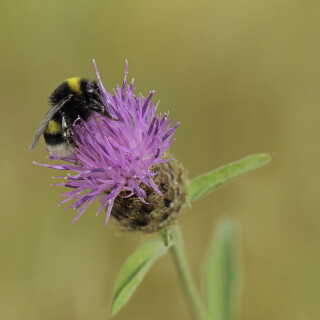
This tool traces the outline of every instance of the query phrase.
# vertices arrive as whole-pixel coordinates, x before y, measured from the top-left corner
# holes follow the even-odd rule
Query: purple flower
[[[57,165],[40,164],[42,166],[60,170],[68,170],[74,173],[63,177],[66,181],[55,185],[64,186],[72,190],[61,194],[66,198],[60,204],[73,200],[77,200],[65,209],[73,208],[79,211],[73,221],[77,221],[91,203],[100,198],[101,205],[97,213],[107,206],[107,213],[105,225],[107,225],[114,202],[117,197],[129,198],[135,195],[145,204],[146,193],[143,186],[153,189],[158,195],[163,196],[152,178],[160,172],[153,172],[154,165],[170,161],[171,159],[164,159],[164,155],[174,140],[173,136],[179,123],[172,127],[172,120],[168,121],[168,115],[155,114],[157,106],[151,100],[155,91],[151,91],[147,98],[134,94],[133,81],[127,86],[126,80],[128,72],[128,63],[126,67],[126,71],[122,87],[118,86],[111,94],[105,90],[101,81],[98,70],[94,61],[99,86],[103,102],[108,112],[120,121],[114,121],[96,113],[86,122],[79,118],[74,127],[74,138],[76,142],[74,157],[61,159],[51,153],[51,160],[63,160],[63,164]]]

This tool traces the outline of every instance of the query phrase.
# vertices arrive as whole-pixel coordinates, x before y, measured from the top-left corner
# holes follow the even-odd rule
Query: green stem
[[[183,287],[192,313],[195,320],[206,320],[206,313],[204,305],[198,292],[194,282],[190,267],[187,260],[184,248],[182,235],[179,227],[173,227],[169,232],[171,236],[172,244],[170,251],[172,257],[175,265],[177,269]]]

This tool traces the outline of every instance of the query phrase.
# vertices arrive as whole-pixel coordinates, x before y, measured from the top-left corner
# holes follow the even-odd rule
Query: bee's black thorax
[[[54,90],[49,99],[51,104],[54,105],[58,103],[69,95],[71,95],[70,99],[62,108],[59,113],[66,115],[67,119],[72,121],[72,122],[76,120],[78,116],[85,120],[90,116],[91,111],[87,108],[92,102],[90,95],[87,91],[86,88],[88,81],[84,79],[79,79],[79,86],[75,89],[68,84],[68,80],[64,82],[58,87]]]

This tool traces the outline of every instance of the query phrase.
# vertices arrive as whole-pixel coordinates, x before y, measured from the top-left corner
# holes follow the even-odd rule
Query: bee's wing
[[[49,123],[49,122],[52,118],[65,104],[65,103],[69,101],[71,97],[71,95],[70,95],[64,99],[59,103],[55,105],[53,105],[47,113],[45,117],[41,122],[37,130],[36,131],[34,138],[31,145],[30,145],[29,149],[33,149],[37,144],[40,137],[47,127]]]

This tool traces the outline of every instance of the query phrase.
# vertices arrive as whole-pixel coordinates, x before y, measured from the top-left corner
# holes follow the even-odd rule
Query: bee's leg
[[[62,117],[61,127],[62,125],[62,134],[65,139],[68,140],[73,137],[73,132],[72,127],[69,122],[68,123],[64,114]]]
[[[62,129],[62,133],[63,137],[67,142],[70,146],[74,148],[76,145],[73,137],[73,133],[74,133],[72,128],[72,124],[69,122],[65,116],[64,114],[62,117],[61,125]]]
[[[97,112],[102,115],[106,117],[111,120],[115,121],[119,121],[119,119],[112,117],[112,115],[108,112],[107,111],[104,105],[93,99],[91,100],[96,104],[92,104],[88,106],[88,110],[89,109],[93,111]]]
[[[115,121],[119,121],[120,119],[112,117],[110,113],[109,113],[104,109],[101,114],[105,116],[109,119]]]
[[[76,145],[75,141],[73,137],[73,131],[72,126],[69,121],[68,122],[64,114],[62,117],[61,125],[63,138],[64,138],[70,147],[72,147],[72,149],[76,147]],[[75,162],[75,165],[79,164],[78,163],[78,158]]]

